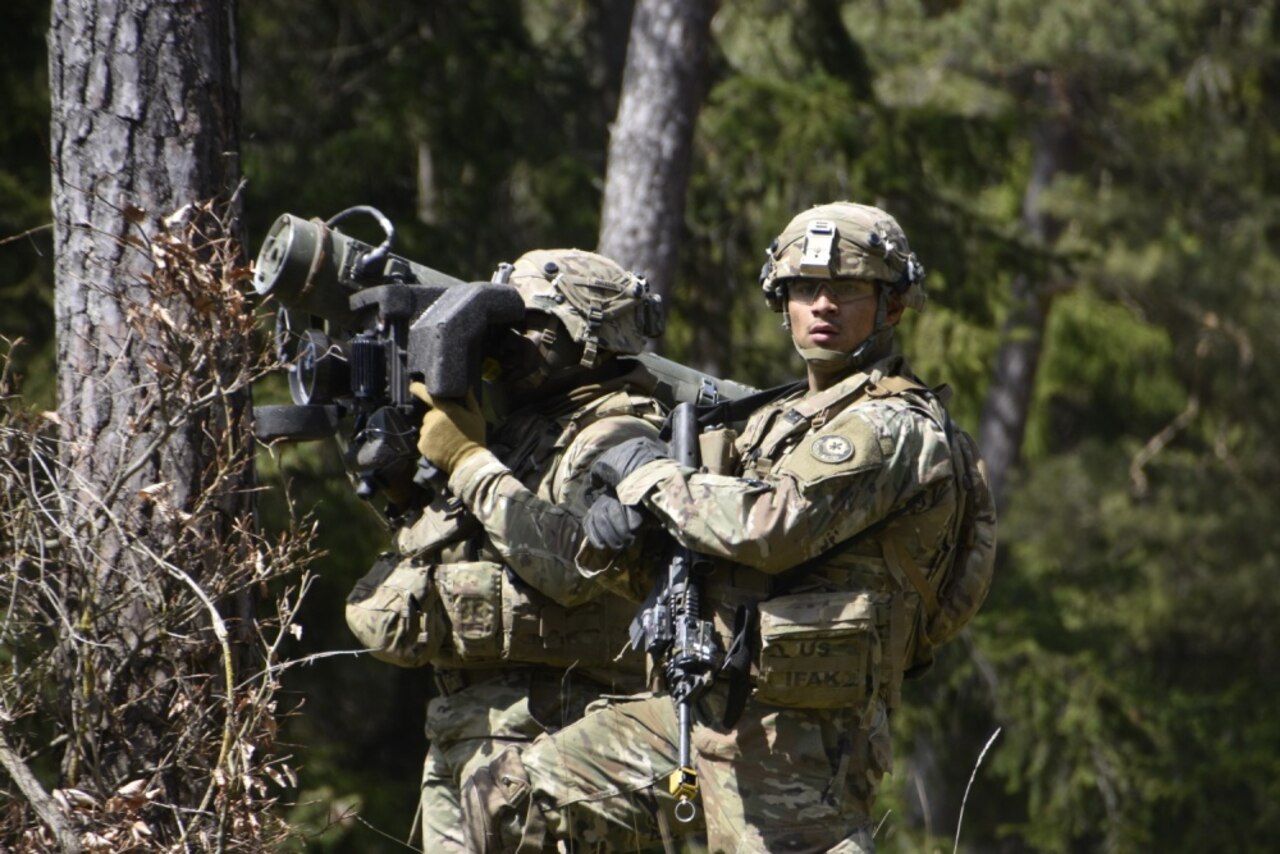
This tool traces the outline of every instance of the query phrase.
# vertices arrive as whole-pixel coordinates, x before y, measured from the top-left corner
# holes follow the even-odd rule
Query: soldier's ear
[[[900,320],[906,308],[905,304],[901,296],[897,295],[890,295],[886,316],[886,321],[891,325],[896,325]]]

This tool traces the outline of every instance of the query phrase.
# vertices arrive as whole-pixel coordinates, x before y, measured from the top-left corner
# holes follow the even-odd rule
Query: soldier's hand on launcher
[[[464,401],[432,398],[423,382],[412,382],[409,387],[409,392],[429,406],[419,433],[418,450],[424,457],[448,476],[467,458],[485,448],[485,422],[474,394],[469,391]]]

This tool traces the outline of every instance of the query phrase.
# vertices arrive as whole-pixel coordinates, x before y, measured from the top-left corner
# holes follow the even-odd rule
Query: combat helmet
[[[888,295],[896,296],[908,307],[922,311],[926,302],[924,287],[925,270],[909,246],[904,232],[892,216],[879,208],[845,201],[816,206],[794,217],[770,246],[760,278],[766,302],[772,311],[785,313],[787,281],[794,279],[864,279],[880,283],[876,327],[871,336],[851,354],[840,354],[820,349],[800,350],[806,360],[830,361],[837,358],[855,365],[881,352],[892,333],[892,327],[887,323]]]
[[[581,366],[590,368],[598,366],[606,353],[637,354],[644,349],[645,339],[660,336],[664,327],[664,314],[660,296],[651,292],[645,279],[625,270],[615,262],[596,253],[575,249],[531,250],[511,264],[501,266],[494,280],[508,282],[518,290],[528,310],[546,313],[558,320],[572,340],[582,345]]]
[[[851,202],[838,202],[814,207],[794,217],[769,248],[767,261],[761,273],[761,283],[769,308],[781,312],[785,302],[785,281],[795,278],[818,278],[823,279],[856,278],[882,282],[910,308],[923,309],[926,299],[923,286],[924,268],[910,249],[904,232],[892,216],[881,209]]]

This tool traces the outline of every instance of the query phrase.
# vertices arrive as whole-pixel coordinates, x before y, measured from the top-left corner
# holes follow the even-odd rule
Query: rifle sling
[[[755,624],[758,618],[758,608],[754,605],[739,605],[735,613],[733,634],[720,670],[727,675],[727,692],[722,724],[726,729],[734,727],[742,714],[752,689],[750,674],[754,653],[752,641],[755,633]]]
[[[745,422],[748,417],[758,409],[779,399],[807,388],[807,380],[798,380],[753,393],[740,398],[722,401],[714,404],[704,404],[696,407],[699,433],[715,426]],[[663,441],[669,441],[671,437],[671,421],[669,417],[662,429],[660,437]]]

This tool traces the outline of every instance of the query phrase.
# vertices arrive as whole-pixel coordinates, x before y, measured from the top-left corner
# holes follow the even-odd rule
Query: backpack
[[[907,667],[908,676],[919,675],[933,662],[933,649],[954,638],[976,614],[988,594],[993,579],[997,534],[997,513],[985,466],[975,440],[954,422],[941,403],[949,391],[945,387],[934,390],[906,381],[896,390],[922,392],[942,419],[948,439],[956,478],[957,498],[956,525],[952,547],[932,573],[927,574],[891,536],[885,539],[886,558],[899,576],[905,578],[921,598],[922,614],[914,637],[914,654]]]

